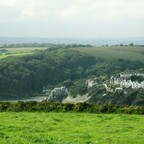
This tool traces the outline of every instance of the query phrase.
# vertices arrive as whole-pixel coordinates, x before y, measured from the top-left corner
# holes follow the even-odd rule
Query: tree
[[[130,43],[129,46],[134,46],[134,44],[132,43]]]

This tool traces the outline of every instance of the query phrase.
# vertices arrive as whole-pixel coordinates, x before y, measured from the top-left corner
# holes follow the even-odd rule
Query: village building
[[[88,88],[94,87],[93,86],[98,84],[96,80],[96,79],[91,80],[93,79],[88,79],[86,82]]]
[[[50,93],[47,99],[50,101],[56,101],[62,99],[63,97],[68,95],[68,89],[63,86],[62,87],[54,88]]]
[[[104,84],[104,86],[107,92],[113,92],[113,88],[112,90],[111,88],[106,85],[108,84]]]
[[[117,87],[119,88],[115,88],[115,92],[122,92],[123,90],[123,88],[121,87]]]

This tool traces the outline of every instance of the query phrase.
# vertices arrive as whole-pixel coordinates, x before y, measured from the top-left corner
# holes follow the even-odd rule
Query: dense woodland
[[[87,90],[83,82],[87,78],[94,76],[104,76],[109,77],[114,74],[127,70],[138,70],[143,71],[144,63],[137,61],[133,61],[121,59],[113,60],[107,60],[97,57],[93,57],[75,50],[72,50],[68,48],[59,48],[51,48],[42,51],[38,51],[31,55],[12,57],[5,58],[0,61],[0,98],[12,98],[29,97],[34,96],[42,92],[42,88],[49,86],[64,85],[68,87],[73,95],[79,94],[83,94],[87,92]],[[96,98],[92,101],[96,101],[97,97],[97,93],[92,93],[93,98]],[[130,102],[125,104],[131,104]]]

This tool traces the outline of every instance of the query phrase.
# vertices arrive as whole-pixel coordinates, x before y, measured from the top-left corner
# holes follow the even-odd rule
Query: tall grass
[[[144,140],[144,117],[141,115],[132,115],[110,114],[99,114],[77,113],[54,113],[34,112],[36,113],[28,112],[22,112],[18,113],[8,112],[0,112],[0,143],[3,144],[137,144],[143,144]]]

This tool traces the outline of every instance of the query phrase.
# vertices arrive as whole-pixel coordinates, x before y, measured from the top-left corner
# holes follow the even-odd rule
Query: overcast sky
[[[39,37],[76,38],[86,38],[109,37],[140,37],[144,36],[144,0],[0,0],[0,36],[19,37]]]

